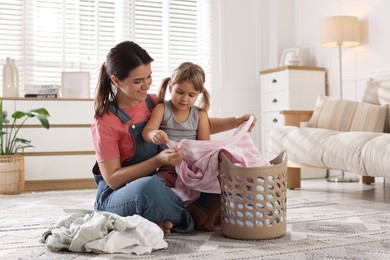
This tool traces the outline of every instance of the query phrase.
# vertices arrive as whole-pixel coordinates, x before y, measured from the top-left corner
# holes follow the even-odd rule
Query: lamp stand
[[[345,177],[345,171],[341,171],[341,176],[331,177],[329,177],[329,172],[328,174],[327,181],[330,182],[358,182],[359,180],[360,179],[351,177],[349,178]],[[339,53],[339,69],[340,87],[340,99],[344,98],[343,97],[342,84],[342,56],[341,49],[342,43],[338,43]]]
[[[342,43],[340,42],[338,43],[339,55],[339,74],[340,90],[339,88],[340,94],[340,99],[344,98],[343,97],[342,84],[343,84],[342,77],[342,48],[341,50]]]

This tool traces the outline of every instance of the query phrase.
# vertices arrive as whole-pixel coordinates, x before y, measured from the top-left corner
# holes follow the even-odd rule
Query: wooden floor
[[[288,198],[292,199],[303,199],[308,196],[309,196],[313,199],[323,200],[325,202],[336,202],[342,204],[350,205],[372,209],[385,210],[390,211],[390,182],[388,177],[385,182],[384,178],[376,178],[374,183],[369,185],[356,182],[337,183],[333,182],[329,182],[325,179],[306,179],[302,180],[301,187],[300,189],[288,190]]]

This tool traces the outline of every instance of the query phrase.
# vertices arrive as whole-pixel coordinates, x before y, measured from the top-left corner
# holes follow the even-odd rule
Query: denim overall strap
[[[158,153],[158,146],[150,142],[145,141],[142,136],[142,131],[145,126],[147,122],[146,121],[135,124],[131,124],[131,117],[122,110],[111,103],[110,106],[110,111],[116,115],[123,123],[129,125],[129,131],[134,141],[135,147],[134,154],[132,158],[128,161],[122,163],[122,167],[125,166],[136,164],[143,161],[148,159],[154,156]],[[151,110],[155,107],[151,100],[149,94],[146,100],[147,107]],[[155,173],[155,171],[151,173],[151,175]]]
[[[122,123],[126,124],[131,121],[132,118],[122,110],[118,107],[113,104],[115,103],[110,103],[109,106],[109,110],[115,115],[122,121]],[[149,95],[148,95],[145,102],[149,110],[151,110],[155,107],[151,100]]]
[[[131,121],[132,118],[122,110],[113,103],[111,103],[110,102],[109,107],[110,112],[111,112],[120,119],[122,123],[126,124]]]

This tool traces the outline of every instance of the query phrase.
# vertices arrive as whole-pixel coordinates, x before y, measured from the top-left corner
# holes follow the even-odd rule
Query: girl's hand
[[[181,147],[180,149],[166,149],[162,151],[158,154],[159,160],[160,158],[161,165],[165,165],[174,166],[178,165],[182,162],[183,158],[183,155]]]
[[[152,142],[157,145],[166,144],[169,142],[169,139],[166,133],[162,130],[157,130],[154,134],[152,138]]]
[[[249,120],[249,119],[252,114],[246,114],[239,117],[236,117],[237,125],[237,127],[244,122],[248,120]],[[254,117],[254,119],[251,125],[248,130],[248,132],[252,132],[257,122],[257,119],[255,115],[253,115]]]

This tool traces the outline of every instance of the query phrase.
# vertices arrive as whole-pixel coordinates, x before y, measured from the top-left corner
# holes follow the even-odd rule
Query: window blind
[[[14,58],[19,71],[19,89],[22,96],[25,84],[61,84],[61,72],[86,71],[90,72],[90,97],[94,96],[100,66],[103,62],[108,51],[117,43],[124,40],[132,40],[144,47],[155,60],[152,65],[153,73],[153,82],[151,92],[156,92],[162,78],[170,76],[173,69],[182,62],[191,61],[200,65],[204,68],[207,76],[207,87],[212,86],[216,71],[212,69],[214,65],[213,53],[217,53],[213,46],[219,46],[216,42],[211,41],[218,25],[211,19],[217,15],[218,1],[204,0],[126,0],[119,1],[111,0],[43,0],[25,1],[21,0],[5,1],[0,0],[0,60],[4,65],[6,57]]]

